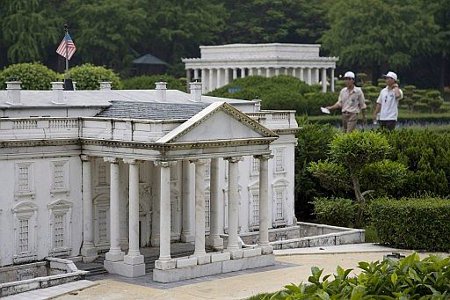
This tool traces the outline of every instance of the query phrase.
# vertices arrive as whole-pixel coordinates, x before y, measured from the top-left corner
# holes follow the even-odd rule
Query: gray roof
[[[111,105],[96,115],[96,117],[121,118],[157,120],[165,120],[176,119],[187,120],[208,106],[209,104],[204,103],[192,104],[184,104],[145,102],[119,101],[111,101]]]
[[[167,63],[156,57],[150,54],[146,54],[132,61],[135,64],[141,64],[158,65],[168,65]]]

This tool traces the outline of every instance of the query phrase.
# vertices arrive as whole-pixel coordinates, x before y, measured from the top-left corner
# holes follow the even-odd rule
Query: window
[[[98,166],[98,184],[99,186],[103,186],[107,185],[107,181],[106,176],[107,178],[106,169],[106,164],[104,163],[100,163]]]
[[[278,190],[275,192],[276,202],[276,220],[283,220],[283,209],[284,191],[282,190]]]
[[[27,219],[23,219],[19,220],[18,246],[18,250],[19,254],[24,254],[28,252],[29,250],[29,220]]]
[[[50,228],[51,248],[49,251],[49,255],[55,256],[68,255],[71,253],[71,219],[72,203],[68,201],[64,200],[57,200],[48,205],[50,217]]]
[[[52,162],[53,179],[52,186],[52,192],[56,192],[67,191],[68,187],[68,183],[67,180],[68,172],[67,168],[68,166],[67,161],[54,161],[56,162]]]
[[[260,166],[260,162],[258,158],[253,157],[251,158],[250,169],[250,175],[253,176],[257,176],[259,173]]]
[[[32,163],[20,163],[16,164],[16,174],[15,176],[16,182],[15,184],[16,196],[33,196],[34,192],[33,190],[32,171]]]
[[[285,172],[284,157],[284,149],[280,148],[276,149],[275,150],[275,172],[278,173]]]
[[[64,242],[64,235],[65,225],[64,227],[65,219],[65,214],[63,215],[55,215],[54,219],[53,234],[53,241],[54,243],[53,248],[60,248],[64,247],[65,243]]]
[[[209,230],[210,226],[210,192],[209,190],[205,190],[205,224],[206,230]]]
[[[257,227],[258,225],[259,227],[259,192],[258,190],[254,190],[252,191],[251,192],[251,209],[252,213],[251,214],[251,226]]]
[[[33,261],[37,258],[36,245],[37,236],[38,232],[36,230],[37,208],[36,204],[31,201],[21,201],[12,209],[14,224],[13,222],[14,230],[14,248],[13,263],[20,263]]]
[[[107,243],[109,242],[108,231],[107,212],[106,210],[99,210],[98,215],[98,227],[99,241],[102,243]]]

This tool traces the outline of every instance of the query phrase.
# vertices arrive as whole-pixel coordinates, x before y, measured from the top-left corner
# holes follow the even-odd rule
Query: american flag
[[[67,59],[70,60],[76,50],[76,47],[68,33],[65,33],[65,35],[63,39],[55,52]],[[67,51],[66,49],[67,46]]]

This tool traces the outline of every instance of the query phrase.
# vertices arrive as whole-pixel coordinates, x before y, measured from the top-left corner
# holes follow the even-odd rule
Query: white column
[[[238,162],[243,158],[239,157],[231,157],[225,159],[229,161],[228,186],[228,241],[227,250],[231,253],[231,257],[234,257],[233,252],[240,249],[238,242],[238,224],[239,220],[238,217],[239,213],[238,200],[239,195],[238,188]]]
[[[162,269],[170,269],[175,267],[175,261],[171,260],[170,248],[171,232],[171,218],[170,195],[170,167],[171,163],[166,161],[159,161],[155,163],[160,166],[161,171],[160,180],[160,215],[161,213],[160,221],[160,252],[159,259],[155,263],[155,268]]]
[[[232,78],[233,80],[237,79],[237,68],[233,68],[232,71],[233,69]]]
[[[278,76],[280,74],[280,70],[277,66],[277,68],[275,68],[275,76]]]
[[[253,69],[251,66],[249,69],[249,76],[253,76]]]
[[[120,244],[120,222],[117,221],[120,219],[120,201],[119,192],[120,194],[119,185],[119,167],[117,159],[108,157],[103,159],[110,164],[110,249],[105,256],[105,260],[110,261],[116,261],[123,260],[124,253],[121,251]]]
[[[258,68],[257,69],[257,75],[260,76],[262,75],[262,68],[260,67]]]
[[[94,245],[93,220],[92,188],[91,184],[92,180],[91,173],[91,162],[90,157],[85,155],[81,155],[82,165],[82,188],[83,210],[83,244],[81,249],[81,253],[84,262],[91,262],[97,258],[97,251]]]
[[[182,178],[183,182],[182,187],[182,214],[183,218],[182,223],[182,227],[181,240],[186,243],[194,241],[194,234],[191,221],[193,216],[192,211],[193,179],[195,175],[193,168],[188,160],[183,160],[182,165]]]
[[[187,87],[189,90],[189,84],[191,81],[191,69],[187,69],[186,72],[186,79]]]
[[[222,80],[221,75],[222,69],[218,68],[216,72],[217,72],[216,78],[216,82],[215,87],[216,89],[221,87],[222,86],[222,82],[221,82]]]
[[[128,254],[124,256],[125,263],[132,264],[144,263],[144,256],[140,254],[139,247],[139,167],[137,162],[133,159],[124,159],[124,162],[129,165],[129,170],[128,181],[129,181],[128,192]]]
[[[229,68],[227,66],[225,69],[225,75],[224,73],[225,79],[224,84],[227,85],[230,81],[229,75],[230,76],[229,72]]]
[[[270,68],[266,67],[268,68],[265,68],[265,77],[268,77],[266,78],[270,77]]]
[[[330,75],[331,81],[330,79],[331,83],[331,92],[335,92],[335,77],[334,70],[336,69],[332,68],[331,69],[331,77]]]
[[[326,93],[327,89],[326,83],[327,84],[326,72],[326,68],[323,68],[321,69],[322,73],[321,71],[322,75],[321,73],[322,81],[322,92],[325,93]]]
[[[312,79],[312,75],[311,77],[312,73],[311,75],[312,71],[311,68],[307,68],[307,78],[306,83],[309,85],[311,85],[312,81],[311,81]]]
[[[291,75],[292,77],[296,77],[296,68],[292,67],[294,68],[290,68],[293,69],[291,71]]]
[[[246,76],[246,71],[245,73],[246,68],[241,68],[241,78],[245,78]]]
[[[195,166],[195,234],[195,245],[194,256],[202,256],[206,255],[205,244],[205,177],[204,179],[205,171],[205,161],[201,159],[195,160],[193,162]]]
[[[209,69],[208,84],[208,92],[212,91],[214,88],[214,79],[213,77],[214,69]]]
[[[219,191],[219,158],[212,158],[210,165],[210,233],[208,241],[208,245],[218,250],[223,248],[223,240],[220,236],[220,227],[219,218],[220,214]]]
[[[192,79],[197,80],[199,79],[199,69],[194,69],[194,78]]]
[[[284,69],[284,70],[283,74],[286,75],[288,75],[288,70],[286,66]]]
[[[202,86],[202,90],[203,94],[207,93],[208,89],[208,85],[209,75],[210,70],[205,68],[203,68],[201,72]]]
[[[305,81],[304,78],[304,68],[300,68],[300,72],[299,79],[303,81]]]
[[[315,72],[315,77],[314,84],[318,84],[319,82],[319,68],[316,68],[314,74]]]
[[[151,234],[151,245],[154,247],[160,245],[160,199],[161,173],[161,169],[159,165],[155,163],[151,167],[153,170],[153,177],[152,184],[153,188],[152,203],[152,216],[151,223],[152,221]]]
[[[255,157],[260,161],[259,180],[259,244],[262,249],[262,253],[264,254],[273,253],[273,248],[269,244],[269,232],[268,230],[270,226],[269,217],[269,209],[268,178],[268,160],[273,156],[269,155],[260,155]]]

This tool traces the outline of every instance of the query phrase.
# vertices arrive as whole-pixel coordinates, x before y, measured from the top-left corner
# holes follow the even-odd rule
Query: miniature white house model
[[[269,228],[295,225],[294,206],[294,164],[295,134],[298,128],[293,111],[261,111],[259,102],[201,96],[201,83],[191,83],[191,94],[167,89],[165,83],[158,83],[155,90],[111,90],[109,83],[102,83],[99,91],[64,91],[61,82],[55,82],[51,91],[34,91],[22,90],[19,82],[7,82],[7,91],[0,91],[0,267],[39,260],[48,256],[69,257],[82,256],[87,263],[106,251],[104,265],[109,272],[131,277],[145,275],[144,258],[140,251],[144,247],[159,247],[159,256],[152,274],[156,281],[166,282],[259,266],[274,264],[272,249],[269,243]],[[177,258],[171,257],[171,241],[195,244],[194,255]],[[254,247],[242,248],[240,234],[259,230]]]

